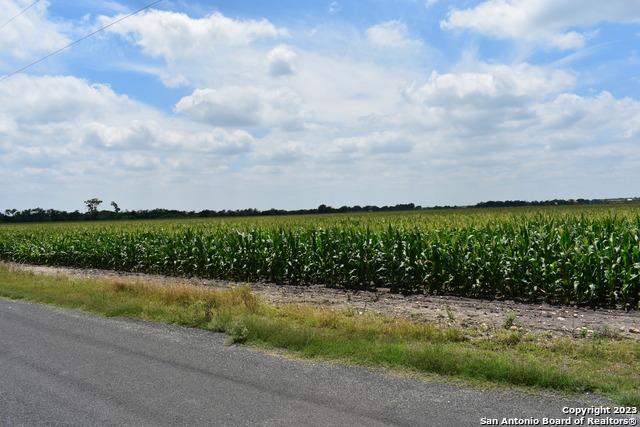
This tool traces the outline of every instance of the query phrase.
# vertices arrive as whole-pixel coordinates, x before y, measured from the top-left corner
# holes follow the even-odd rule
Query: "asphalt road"
[[[412,378],[392,376],[376,370],[325,363],[295,360],[241,347],[225,345],[226,337],[220,334],[128,319],[101,318],[71,310],[63,310],[41,305],[0,299],[0,426],[68,425],[73,426],[199,426],[372,426],[395,425],[424,426],[477,426],[505,418],[536,421],[544,426],[544,419],[567,419],[561,408],[584,408],[590,406],[583,400],[535,396],[508,391],[482,391]]]

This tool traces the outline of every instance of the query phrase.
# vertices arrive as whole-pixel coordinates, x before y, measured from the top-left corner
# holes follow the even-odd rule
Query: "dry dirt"
[[[267,283],[248,283],[255,293],[260,295],[267,301],[277,303],[308,303],[322,306],[328,309],[349,309],[359,312],[370,312],[409,317],[431,321],[443,326],[448,325],[472,328],[489,332],[503,329],[506,319],[515,314],[513,327],[525,332],[543,333],[550,332],[555,335],[581,337],[597,334],[630,338],[640,340],[640,310],[629,311],[606,309],[595,309],[543,304],[527,304],[510,301],[482,300],[447,296],[433,296],[418,294],[405,296],[384,290],[376,292],[333,289],[322,286],[292,286]],[[222,289],[245,284],[226,281],[195,278],[180,278],[146,274],[119,272],[103,270],[36,266],[11,263],[4,263],[10,267],[31,271],[38,274],[59,275],[74,277],[109,278],[119,280],[151,282],[168,286],[176,284],[190,284]]]

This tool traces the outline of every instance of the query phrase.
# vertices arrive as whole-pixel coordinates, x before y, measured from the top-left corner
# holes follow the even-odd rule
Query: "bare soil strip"
[[[418,321],[423,320],[446,326],[457,326],[491,333],[501,329],[505,326],[505,320],[514,316],[511,328],[534,333],[551,333],[558,336],[585,337],[596,335],[624,337],[640,340],[640,310],[595,309],[544,304],[527,304],[510,301],[482,300],[457,297],[416,294],[404,296],[384,289],[377,292],[334,289],[320,285],[308,286],[294,286],[269,283],[246,283],[257,294],[261,295],[266,301],[274,303],[306,303],[322,306],[328,309],[348,309],[358,313],[372,312],[388,315],[410,317]],[[196,278],[181,278],[137,273],[119,272],[106,270],[37,266],[12,263],[2,263],[12,268],[42,274],[81,278],[102,278],[118,280],[148,282],[165,285],[188,284],[223,289],[246,284],[235,282]]]

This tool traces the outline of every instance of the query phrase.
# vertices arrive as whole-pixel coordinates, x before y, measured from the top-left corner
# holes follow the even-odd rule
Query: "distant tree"
[[[114,209],[114,210],[117,215],[120,211],[120,209],[118,205],[114,200],[113,202],[112,200],[111,205]]]
[[[103,202],[97,198],[93,198],[88,200],[84,201],[87,207],[88,212],[93,214],[97,212],[98,206]]]
[[[326,204],[322,204],[318,206],[317,211],[319,213],[331,213],[336,212],[336,209],[335,209],[330,206],[324,205]]]

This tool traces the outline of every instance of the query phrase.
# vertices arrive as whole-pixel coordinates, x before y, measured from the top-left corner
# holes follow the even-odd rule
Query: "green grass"
[[[72,279],[14,271],[5,266],[0,266],[0,296],[80,309],[106,316],[120,316],[158,321],[228,333],[230,342],[251,344],[265,348],[285,350],[304,358],[315,358],[424,374],[435,374],[468,381],[501,386],[517,386],[570,393],[597,392],[606,394],[622,405],[640,406],[640,345],[637,341],[596,338],[574,340],[543,335],[527,335],[514,331],[500,331],[492,336],[481,335],[473,331],[454,328],[443,328],[421,321],[348,311],[330,310],[311,305],[267,304],[246,286],[220,291],[194,286],[163,286],[114,280]]]

